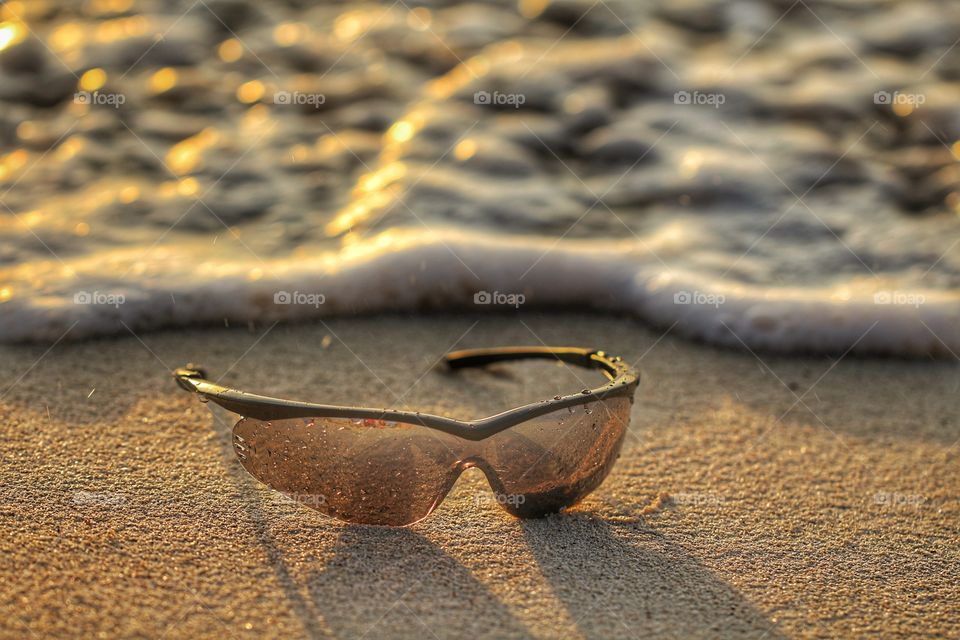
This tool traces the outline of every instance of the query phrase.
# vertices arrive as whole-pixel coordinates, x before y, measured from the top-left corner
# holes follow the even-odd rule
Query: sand
[[[206,329],[40,347],[0,347],[2,426],[0,454],[0,634],[4,637],[494,637],[498,638],[887,637],[960,634],[960,554],[957,550],[960,373],[955,362],[780,357],[714,349],[610,317],[523,314],[518,316],[342,319],[319,324]],[[192,359],[243,389],[320,401],[412,407],[459,417],[486,415],[513,404],[579,388],[590,374],[547,364],[531,364],[452,376],[433,370],[435,359],[448,348],[538,342],[598,346],[638,362],[644,376],[624,453],[605,485],[572,511],[538,521],[516,521],[495,506],[479,471],[468,472],[433,516],[408,529],[351,526],[283,501],[246,476],[229,450],[229,420],[176,388],[167,371]]]

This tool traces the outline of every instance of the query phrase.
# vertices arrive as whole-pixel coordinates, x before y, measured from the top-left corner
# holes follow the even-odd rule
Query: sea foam
[[[829,288],[752,286],[705,279],[694,274],[666,270],[649,252],[652,247],[632,241],[606,242],[521,238],[448,230],[441,232],[388,231],[346,251],[334,251],[314,257],[260,262],[254,268],[248,260],[197,262],[188,248],[164,249],[161,271],[124,280],[103,277],[107,273],[121,273],[127,263],[141,256],[129,250],[73,264],[75,277],[89,287],[57,296],[14,298],[5,303],[0,320],[0,335],[7,341],[51,341],[199,324],[269,322],[390,311],[442,309],[515,313],[533,309],[569,308],[630,314],[663,330],[720,345],[764,351],[881,354],[908,356],[945,356],[960,351],[960,294],[940,291],[905,291],[879,287],[871,281],[846,283]],[[680,250],[663,239],[657,248],[665,254]]]

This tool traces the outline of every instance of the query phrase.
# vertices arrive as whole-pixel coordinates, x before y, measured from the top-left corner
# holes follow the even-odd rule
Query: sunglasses
[[[477,466],[485,473],[499,505],[517,518],[540,517],[573,505],[599,486],[617,459],[630,421],[630,411],[640,377],[619,358],[589,348],[514,347],[456,351],[443,356],[450,370],[528,359],[546,359],[598,370],[609,380],[603,386],[524,405],[481,419],[465,421],[418,412],[314,404],[261,396],[227,388],[207,380],[204,371],[192,365],[173,372],[180,387],[243,417],[233,427],[233,445],[240,463],[254,478],[294,500],[334,518],[354,523],[401,526],[412,524],[426,517],[438,506],[464,470]]]

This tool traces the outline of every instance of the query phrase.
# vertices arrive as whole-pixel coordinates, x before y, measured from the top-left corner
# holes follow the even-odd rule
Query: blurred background
[[[0,31],[0,306],[0,339],[43,340],[123,331],[120,322],[144,328],[231,319],[241,321],[387,309],[458,306],[497,286],[534,304],[585,304],[623,310],[713,341],[722,303],[750,345],[843,348],[874,321],[886,325],[899,353],[940,348],[928,334],[918,348],[916,313],[950,346],[960,280],[960,179],[959,5],[933,0],[685,0],[674,2],[562,0],[326,2],[227,0],[34,0],[3,3]],[[276,306],[270,298],[296,287],[326,297],[325,305]],[[830,312],[856,328],[831,343]],[[777,301],[757,314],[757,303]],[[803,325],[786,326],[799,313]]]

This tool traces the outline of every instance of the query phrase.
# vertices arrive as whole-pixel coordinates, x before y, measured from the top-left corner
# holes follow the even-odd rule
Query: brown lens
[[[502,507],[518,517],[538,517],[573,505],[601,484],[616,460],[628,426],[632,398],[618,397],[585,403],[546,414],[475,443],[421,425],[374,419],[302,418],[267,421],[245,418],[234,426],[234,447],[243,467],[257,479],[294,500],[330,516],[356,523],[405,526],[423,519],[437,507],[464,468],[475,465],[485,472]]]
[[[466,441],[424,426],[392,421],[331,418],[302,418],[267,421],[244,418],[233,429],[235,450],[245,469],[260,481],[295,500],[329,515],[349,522],[388,525],[405,525],[418,521],[431,513],[449,490],[459,473],[458,464],[462,456],[458,449]]]
[[[509,512],[520,517],[536,517],[545,515],[573,505],[597,487],[609,473],[618,456],[629,422],[632,397],[615,397],[591,402],[552,412],[499,433],[488,441],[483,456],[487,465],[482,465],[496,493],[498,502]]]

